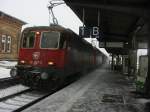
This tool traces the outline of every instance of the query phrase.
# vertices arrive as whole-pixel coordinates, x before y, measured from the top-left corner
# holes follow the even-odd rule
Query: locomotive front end
[[[64,53],[63,51],[59,49],[60,39],[60,32],[56,31],[44,30],[26,30],[22,33],[21,42],[21,46],[19,52],[19,58],[18,63],[16,67],[12,69],[10,73],[13,78],[16,78],[20,80],[24,85],[31,86],[47,85],[52,82],[58,78],[58,74],[62,72],[63,74],[63,61]]]

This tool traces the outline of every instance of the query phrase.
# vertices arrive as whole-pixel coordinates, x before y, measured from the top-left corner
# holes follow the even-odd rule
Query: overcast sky
[[[29,24],[26,25],[22,27],[25,28],[23,27],[33,26],[48,26],[49,24],[49,14],[47,6],[48,6],[50,0],[0,0],[0,10],[23,21]],[[78,34],[79,30],[79,26],[83,25],[82,24],[82,23],[79,19],[69,7],[64,4],[59,6],[58,6],[53,9],[55,15],[58,20],[58,23],[63,26],[71,29]],[[107,54],[105,50],[101,49],[103,52]]]
[[[49,25],[49,15],[47,6],[48,6],[50,0],[0,0],[0,10],[6,13],[18,18],[19,19],[28,23],[26,26],[30,26],[37,25],[35,26],[42,25]],[[58,20],[59,24],[63,26],[68,28],[68,27],[77,33],[78,33],[78,27],[82,25],[81,21],[78,19],[76,15],[72,12],[68,6],[64,5],[59,5],[61,6],[58,6],[53,9],[54,11],[54,13]]]

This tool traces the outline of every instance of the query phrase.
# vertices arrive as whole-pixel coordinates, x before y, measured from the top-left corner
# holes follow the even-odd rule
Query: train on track
[[[96,48],[94,47],[89,43],[77,35],[72,31],[68,29],[64,28],[60,26],[55,25],[53,26],[48,26],[30,27],[23,30],[21,38],[19,53],[18,60],[18,64],[12,69],[10,73],[13,78],[15,78],[25,85],[30,86],[41,86],[45,85],[58,84],[62,82],[65,78],[76,73],[83,72],[83,71],[95,68],[105,62],[106,58],[106,56]]]

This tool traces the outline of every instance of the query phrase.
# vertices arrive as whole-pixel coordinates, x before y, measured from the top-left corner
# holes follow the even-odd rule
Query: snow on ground
[[[7,68],[15,66],[17,63],[16,61],[0,61],[0,66],[2,67],[6,67]]]
[[[15,61],[0,61],[0,79],[3,78],[11,77],[10,76],[10,72],[11,68],[17,64],[17,62]]]
[[[1,67],[0,68],[0,79],[3,78],[11,77],[10,76],[10,69],[5,68]]]
[[[15,85],[4,89],[2,89],[0,91],[0,98],[1,98],[14,94],[25,90],[29,88],[22,85]]]

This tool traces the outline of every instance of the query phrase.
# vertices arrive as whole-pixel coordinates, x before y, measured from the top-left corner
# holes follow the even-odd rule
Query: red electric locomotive
[[[20,80],[24,84],[28,86],[47,85],[56,82],[57,84],[62,81],[68,76],[85,70],[90,69],[97,66],[97,65],[102,64],[102,58],[103,54],[95,48],[91,47],[93,46],[87,42],[83,39],[80,38],[74,33],[72,31],[59,26],[41,26],[39,27],[30,27],[25,29],[22,33],[21,40],[21,44],[19,52],[19,58],[17,66],[11,70],[11,76]]]

